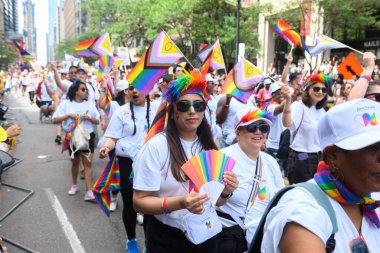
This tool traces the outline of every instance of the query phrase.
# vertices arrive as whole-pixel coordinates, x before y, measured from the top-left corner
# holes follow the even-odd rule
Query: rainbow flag
[[[219,41],[218,39],[211,47],[209,46],[205,47],[199,54],[198,56],[202,62],[203,64],[207,60],[210,55],[210,65],[209,63],[211,69],[216,70],[225,69],[225,65],[221,48]]]
[[[301,36],[298,32],[293,29],[293,27],[286,23],[284,20],[280,19],[274,28],[274,32],[275,32],[291,45],[294,46],[302,47],[308,52],[309,50]]]
[[[62,148],[61,152],[67,151],[70,145],[70,142],[73,136],[73,133],[76,127],[84,120],[83,117],[83,116],[87,114],[85,113],[82,115],[78,115],[75,120],[76,121],[72,123],[70,128],[68,132],[65,135],[62,142]]]
[[[230,94],[243,103],[247,103],[248,98],[251,96],[255,87],[259,82],[263,81],[264,77],[263,73],[252,63],[245,59],[241,59],[228,74],[222,86],[221,93]]]
[[[316,44],[310,51],[309,49],[309,53],[311,56],[315,56],[327,50],[334,49],[343,48],[347,48],[348,46],[327,36],[323,35],[322,34],[319,40],[317,38]]]
[[[208,73],[211,65],[212,56],[212,52],[210,52],[208,56],[203,63],[201,67],[201,72],[205,77]]]
[[[52,76],[48,75],[46,77],[46,81],[50,89],[54,91],[56,88],[56,84]]]
[[[19,42],[15,41],[17,40],[12,40],[12,42],[16,49],[19,53],[23,61],[26,62],[32,61],[36,60],[36,57],[31,54],[24,49],[24,47],[23,43]]]
[[[111,43],[109,35],[109,33],[105,33],[100,36],[97,39],[93,44],[91,47],[92,52],[96,53],[99,57],[101,57],[105,55],[112,56],[113,56],[112,46]]]
[[[79,43],[75,46],[75,50],[79,56],[94,57],[98,57],[98,55],[90,49],[99,37],[95,37],[81,42]]]
[[[101,82],[101,78],[103,75],[103,73],[109,74],[114,64],[114,57],[108,55],[104,55],[99,59],[98,74],[98,82]],[[111,78],[108,78],[108,86],[110,90],[111,94],[115,94],[115,88],[114,86]]]
[[[96,199],[100,207],[109,218],[110,215],[110,211],[111,191],[120,190],[120,172],[118,159],[115,154],[110,160],[99,177],[96,181],[92,189],[94,193]]]
[[[107,87],[104,92],[104,96],[102,102],[103,102],[105,106],[104,111],[107,116],[108,117],[110,113],[111,103],[112,99],[112,95],[108,87]]]
[[[159,107],[157,111],[153,121],[151,125],[151,127],[148,131],[148,133],[144,143],[148,142],[148,140],[158,133],[163,131],[165,127],[165,125],[167,121],[167,101],[163,101]]]
[[[164,31],[161,31],[158,35],[154,41],[144,53],[136,65],[128,74],[126,78],[128,82],[138,90],[146,95],[148,95],[151,90],[161,77],[173,63],[184,56],[182,53],[174,43]]]

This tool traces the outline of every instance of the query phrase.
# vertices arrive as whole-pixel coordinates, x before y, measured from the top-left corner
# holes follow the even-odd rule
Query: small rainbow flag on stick
[[[104,55],[99,59],[98,74],[98,82],[100,82],[103,75],[104,74],[109,74],[114,64],[114,57],[108,55]],[[115,94],[115,88],[114,86],[111,78],[108,78],[108,87],[111,93],[111,94]]]
[[[221,48],[219,41],[218,39],[211,47],[206,47],[200,52],[198,56],[202,62],[203,63],[202,68],[202,74],[206,75],[209,69],[210,68],[214,70],[218,70],[225,69],[225,65]]]
[[[73,133],[76,127],[84,120],[83,117],[83,116],[87,114],[83,114],[76,117],[75,121],[71,124],[71,126],[69,130],[65,135],[62,142],[62,148],[61,152],[62,152],[66,151],[69,147],[70,146],[70,142],[73,136]]]
[[[110,112],[112,97],[111,93],[108,87],[107,87],[104,92],[104,96],[102,101],[104,105],[105,106],[104,111],[107,116],[108,117],[110,113]]]
[[[251,96],[256,85],[264,79],[263,73],[252,63],[245,59],[241,59],[228,74],[222,86],[221,93],[224,94],[230,94],[243,103],[247,103],[248,98]]]
[[[154,41],[144,53],[134,68],[129,73],[126,78],[128,82],[138,90],[146,95],[148,95],[154,85],[168,69],[174,63],[180,58],[185,57],[179,49],[165,32],[161,31],[158,35]]]
[[[92,190],[93,190],[94,194],[99,205],[104,212],[109,218],[110,215],[110,211],[111,191],[120,190],[120,172],[118,159],[116,155],[112,157],[95,183]]]
[[[280,19],[274,28],[274,31],[291,45],[294,46],[303,47],[308,53],[308,48],[304,42],[301,36],[298,32],[293,29],[293,27],[286,23],[284,20]]]
[[[212,203],[214,206],[216,202],[224,188],[223,181],[223,174],[228,171],[232,171],[236,161],[232,158],[224,154],[223,152],[215,150],[210,150],[201,152],[197,155],[190,158],[181,168],[184,172],[200,191],[208,194]]]

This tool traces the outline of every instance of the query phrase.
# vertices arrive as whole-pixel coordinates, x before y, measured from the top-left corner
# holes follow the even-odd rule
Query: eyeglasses
[[[268,133],[270,128],[269,125],[265,124],[258,124],[252,123],[248,125],[247,124],[246,128],[248,132],[253,133],[257,131],[257,129],[259,129],[261,133]]]
[[[357,238],[353,239],[350,243],[351,252],[354,253],[369,253],[369,250],[367,245],[363,237],[361,235]]]
[[[195,112],[201,112],[205,111],[206,107],[206,102],[201,100],[190,101],[186,100],[181,100],[176,103],[177,110],[180,112],[187,112],[189,111],[191,107],[193,107]]]
[[[370,93],[372,94],[367,94],[366,93],[365,98],[368,98],[370,96],[374,96],[375,100],[375,101],[380,102],[380,93]]]
[[[86,88],[81,88],[79,89],[83,92],[88,92],[88,89]]]
[[[313,87],[313,91],[317,93],[321,91],[323,92],[321,93],[326,93],[326,88],[322,87]]]

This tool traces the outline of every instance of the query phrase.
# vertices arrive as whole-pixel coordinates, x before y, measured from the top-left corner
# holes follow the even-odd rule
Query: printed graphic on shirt
[[[266,186],[261,187],[261,185],[258,191],[257,198],[261,200],[265,200],[266,198]]]

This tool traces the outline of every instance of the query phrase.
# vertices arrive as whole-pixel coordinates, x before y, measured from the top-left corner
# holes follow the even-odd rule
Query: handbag
[[[83,121],[74,129],[72,138],[70,142],[70,147],[72,151],[71,158],[74,159],[74,154],[78,151],[91,151],[89,145],[90,136],[85,126],[85,122]]]
[[[185,235],[190,242],[197,245],[202,243],[213,237],[218,234],[222,231],[222,225],[217,214],[215,209],[211,206],[205,207],[205,211],[201,214],[197,214],[189,213],[185,215],[183,219],[184,231]]]

